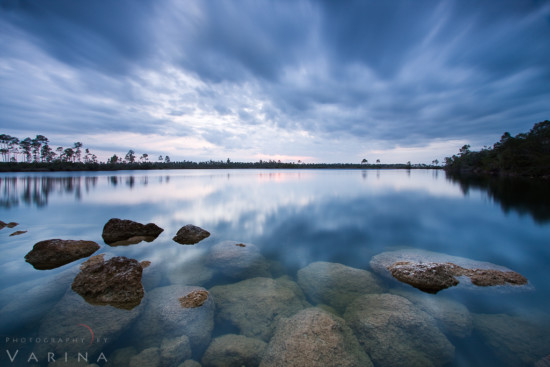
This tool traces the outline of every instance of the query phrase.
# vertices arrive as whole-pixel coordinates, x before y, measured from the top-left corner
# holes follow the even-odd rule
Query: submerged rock
[[[372,366],[372,362],[360,346],[352,331],[341,318],[330,314],[318,308],[309,308],[299,312],[290,318],[281,320],[267,348],[260,367],[296,366],[343,367],[353,367],[358,366],[365,367]]]
[[[269,269],[269,264],[259,250],[254,244],[245,244],[233,241],[224,241],[213,246],[206,257],[205,262],[209,267],[217,271],[225,276],[231,277],[237,279],[242,279],[258,277],[267,277],[271,276]]]
[[[189,338],[185,335],[184,335],[170,339],[164,338],[161,344],[160,353],[161,365],[168,367],[173,366],[177,366],[181,363],[183,363],[186,359],[191,358],[192,352]]]
[[[101,247],[98,244],[92,241],[72,240],[51,239],[36,243],[31,251],[25,255],[25,260],[31,264],[35,269],[44,270],[53,269],[77,260],[91,255]]]
[[[152,347],[143,350],[138,354],[132,357],[129,363],[129,367],[161,367],[160,348],[156,347]]]
[[[211,343],[205,352],[202,359],[202,365],[205,367],[230,367],[253,366],[258,366],[261,360],[267,345],[264,341],[258,339],[246,337],[242,335],[227,334],[220,337],[213,339]]]
[[[88,352],[91,360],[95,361],[98,355],[106,349],[112,342],[116,343],[119,337],[132,323],[140,314],[143,309],[143,304],[131,310],[122,310],[111,306],[99,307],[91,305],[84,300],[77,294],[69,291],[50,311],[43,319],[37,335],[47,335],[50,343],[41,344],[36,346],[38,353],[45,355],[49,352],[55,352],[62,356],[66,352],[70,355],[77,355],[77,353]],[[70,343],[65,342],[67,338],[75,338],[84,342]]]
[[[188,224],[179,229],[177,233],[173,238],[174,241],[181,244],[195,244],[210,236],[209,232],[197,226],[191,225],[193,224]]]
[[[541,359],[548,355],[550,346],[550,333],[548,332],[550,324],[548,322],[544,323],[536,324],[521,318],[503,314],[478,314],[474,316],[474,327],[483,337],[486,345],[491,348],[495,356],[506,366],[531,366]]]
[[[314,262],[299,270],[297,274],[298,283],[308,298],[315,303],[322,303],[331,306],[339,312],[344,312],[346,307],[356,298],[361,295],[372,293],[380,293],[382,289],[373,274],[367,271],[346,266],[338,263],[322,262]]]
[[[212,332],[214,325],[214,301],[210,295],[201,306],[190,308],[183,308],[179,299],[186,296],[195,291],[207,291],[203,288],[190,286],[171,285],[154,289],[146,294],[145,299],[150,300],[133,334],[136,335],[136,343],[146,347],[159,345],[159,336],[167,338],[174,338],[184,335],[189,338],[193,353],[198,353],[204,350],[210,342]]]
[[[485,262],[480,262],[464,258],[421,250],[400,250],[382,253],[373,257],[370,264],[374,271],[386,276],[391,275],[396,279],[428,293],[436,293],[441,290],[461,284],[459,277],[466,277],[470,279],[469,285],[484,286],[523,286],[528,284],[527,279],[520,274],[501,266]]]
[[[150,242],[158,237],[164,230],[153,223],[143,224],[129,220],[124,220],[116,218],[111,218],[105,225],[103,229],[102,237],[106,244],[113,246],[133,244],[138,243],[144,240]]]
[[[454,354],[454,347],[439,329],[435,320],[429,315],[404,298],[396,295],[386,294],[372,294],[359,297],[346,310],[344,317],[348,324],[355,333],[360,343],[376,365],[387,366],[442,366],[452,361]]]
[[[183,308],[194,308],[202,306],[204,303],[208,298],[208,291],[202,290],[195,290],[184,296],[179,298],[180,303]]]
[[[284,277],[276,279],[258,277],[227,285],[213,287],[209,290],[216,302],[217,321],[230,324],[237,327],[243,335],[268,341],[271,337],[279,320],[283,317],[289,317],[304,308],[309,306],[299,286],[288,278]]]
[[[144,292],[141,280],[143,268],[137,260],[124,257],[114,257],[105,262],[102,255],[98,255],[93,257],[81,265],[81,271],[75,278],[72,284],[72,289],[81,296],[88,302],[95,305],[110,305],[118,308],[127,309],[131,309],[140,304],[144,294]]]

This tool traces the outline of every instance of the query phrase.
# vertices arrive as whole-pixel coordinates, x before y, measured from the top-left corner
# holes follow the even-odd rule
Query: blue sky
[[[55,146],[80,141],[102,158],[132,150],[152,156],[169,154],[172,160],[213,160],[255,161],[262,159],[314,162],[360,162],[364,157],[370,161],[427,163],[453,154],[466,142],[476,148],[495,143],[506,130],[513,134],[528,131],[534,123],[550,118],[550,2],[526,0],[476,1],[471,0],[439,1],[320,1],[280,0],[276,1],[78,0],[0,0],[0,132],[20,137],[46,135]]]

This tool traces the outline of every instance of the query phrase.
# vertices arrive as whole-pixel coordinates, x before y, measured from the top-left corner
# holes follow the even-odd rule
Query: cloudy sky
[[[130,150],[155,156],[168,154],[174,160],[213,160],[255,161],[262,159],[314,162],[360,162],[363,158],[384,163],[402,162],[425,163],[452,155],[466,142],[477,148],[495,143],[506,130],[513,134],[528,131],[534,123],[550,118],[550,1],[525,0],[385,1],[243,0],[185,1],[173,0],[0,0],[0,132],[23,138],[46,135],[54,146],[68,146],[78,140],[102,158]]]

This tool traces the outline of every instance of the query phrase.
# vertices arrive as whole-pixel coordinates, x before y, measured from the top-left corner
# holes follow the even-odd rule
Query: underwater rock
[[[31,264],[35,268],[39,270],[44,270],[53,269],[77,260],[91,255],[101,247],[93,241],[73,240],[50,239],[36,243],[31,251],[25,255],[25,260]]]
[[[352,331],[341,318],[330,314],[318,308],[309,308],[299,312],[290,318],[281,320],[265,352],[260,367],[268,367],[289,366],[350,367],[359,366],[363,367],[374,366],[359,344]]]
[[[507,268],[486,262],[482,262],[454,256],[422,250],[410,249],[380,253],[372,258],[370,264],[374,271],[384,276],[391,277],[408,284],[427,293],[436,293],[444,289],[454,286],[502,286],[498,288],[511,289],[515,288],[528,289],[526,277]],[[459,277],[469,277],[470,282],[460,282]]]
[[[190,245],[195,244],[210,236],[209,232],[197,226],[191,225],[193,224],[188,224],[179,229],[177,233],[173,238],[175,242],[186,245],[186,244]]]
[[[207,291],[202,287],[173,285],[153,289],[146,294],[145,298],[150,300],[133,334],[137,336],[136,343],[146,346],[158,345],[159,337],[172,338],[184,335],[189,338],[193,352],[198,353],[205,350],[210,342],[212,332],[214,325],[214,301],[210,295],[200,307],[188,308],[182,307],[179,299],[186,296],[194,291]]]
[[[191,358],[191,354],[192,354],[190,342],[187,336],[184,335],[182,336],[170,339],[164,338],[161,344],[160,353],[161,365],[167,367],[177,366],[181,363],[183,363],[186,359]]]
[[[16,231],[10,234],[9,236],[15,236],[20,235],[28,232],[24,230],[19,230],[17,231]]]
[[[63,367],[99,367],[99,365],[95,363],[91,364],[86,363],[86,361],[76,358],[60,356],[57,361],[56,359],[52,360],[49,364],[48,362],[48,367],[55,367],[59,365],[59,363],[63,363]],[[102,357],[100,360],[104,360]]]
[[[527,320],[505,314],[474,314],[474,327],[483,337],[486,345],[491,348],[497,358],[506,366],[531,366],[549,353],[550,343],[550,333],[548,332],[550,324],[546,322],[535,324]]]
[[[116,218],[111,218],[105,225],[102,233],[102,237],[106,244],[113,246],[133,244],[141,242],[143,240],[150,242],[158,237],[164,230],[153,223],[143,224],[129,220],[124,220]]]
[[[224,275],[237,279],[243,279],[257,277],[270,277],[269,264],[261,254],[257,246],[253,244],[245,244],[233,241],[224,241],[213,246],[206,258],[205,262],[210,267]]]
[[[138,351],[135,347],[131,346],[117,349],[108,356],[108,361],[105,365],[105,367],[129,367],[129,363],[132,357],[138,355]]]
[[[239,328],[241,334],[268,341],[274,332],[277,322],[283,317],[289,317],[304,308],[309,306],[299,286],[287,277],[282,277],[277,279],[258,277],[223,286],[216,286],[210,289],[216,303],[216,321],[222,323],[228,323]]]
[[[110,305],[118,308],[127,309],[131,309],[139,305],[144,295],[144,292],[141,280],[143,268],[137,260],[124,257],[113,257],[105,262],[102,255],[92,257],[81,265],[81,271],[75,278],[72,284],[72,289],[81,296],[88,302],[95,305]]]
[[[204,303],[208,298],[208,291],[202,290],[195,290],[184,296],[179,298],[180,303],[183,308],[194,308],[202,306]]]
[[[183,363],[178,366],[179,367],[201,367],[201,364],[194,360],[188,359],[190,360],[187,360]]]
[[[437,322],[439,327],[445,334],[460,338],[464,338],[471,335],[473,327],[473,320],[472,316],[466,307],[462,304],[447,298],[443,298],[439,296],[435,297],[431,295],[422,293],[407,291],[400,291],[393,291],[398,295],[406,298],[422,310],[434,318]]]
[[[358,297],[348,308],[345,313],[344,318],[355,334],[358,340],[375,364],[385,366],[442,366],[452,361],[454,354],[454,347],[439,329],[434,318],[418,308],[405,298],[396,295],[386,294],[372,294]]]
[[[129,367],[161,367],[160,349],[156,347],[153,347],[145,349],[135,356],[131,358],[129,363]]]
[[[96,361],[98,354],[102,352],[124,332],[140,314],[144,307],[141,305],[131,310],[122,310],[111,306],[99,307],[89,304],[77,294],[69,290],[65,295],[50,311],[43,319],[37,335],[47,335],[50,341],[36,346],[38,353],[45,355],[49,352],[54,352],[64,355],[65,351],[70,355],[76,355],[80,352],[88,352],[91,361]],[[59,342],[59,340],[65,341],[67,337],[82,339],[83,343],[73,343]]]
[[[346,307],[356,298],[361,295],[373,293],[379,293],[383,290],[378,283],[374,275],[368,271],[354,268],[337,263],[325,262],[314,262],[299,270],[297,274],[298,283],[308,298],[315,303],[322,303],[331,306],[339,312],[344,312]]]
[[[253,366],[258,366],[262,358],[265,349],[267,345],[264,341],[258,339],[246,337],[242,335],[231,334],[227,334],[213,339],[211,343],[205,352],[202,358],[202,365],[205,367],[230,367]]]

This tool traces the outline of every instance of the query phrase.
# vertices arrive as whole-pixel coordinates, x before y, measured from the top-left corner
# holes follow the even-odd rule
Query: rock
[[[167,367],[171,367],[176,366],[183,362],[187,359],[190,358],[192,353],[189,338],[184,335],[182,336],[170,339],[163,339],[160,349],[161,366]]]
[[[150,300],[133,334],[136,336],[136,343],[147,346],[157,345],[159,334],[166,338],[174,338],[184,335],[189,338],[193,353],[199,353],[205,350],[210,342],[212,332],[214,325],[214,301],[210,295],[200,307],[188,308],[182,307],[179,299],[186,296],[194,291],[207,291],[203,288],[190,286],[171,285],[154,289],[146,294],[145,299]]]
[[[12,228],[18,225],[18,223],[14,222],[4,223],[6,222],[0,221],[0,230],[6,227],[11,228]]]
[[[77,260],[91,255],[101,247],[98,244],[92,241],[72,240],[51,239],[36,243],[31,251],[25,255],[25,260],[31,264],[35,269],[44,270],[53,269]]]
[[[186,360],[186,361],[178,366],[179,367],[201,367],[201,364],[194,360]]]
[[[47,335],[51,343],[37,344],[36,348],[38,353],[45,355],[49,352],[54,352],[64,355],[65,352],[75,356],[80,352],[88,352],[90,361],[95,361],[100,354],[108,349],[110,344],[117,342],[120,335],[127,330],[134,320],[139,316],[143,309],[143,304],[131,310],[123,310],[109,306],[99,307],[90,305],[77,294],[69,290],[58,304],[57,303],[43,319],[39,328],[38,335]],[[65,342],[68,337],[73,338],[83,342]]]
[[[27,231],[19,230],[20,231],[16,231],[10,234],[9,236],[15,236],[20,235],[26,233],[27,233]]]
[[[344,317],[359,341],[376,366],[442,366],[452,361],[454,354],[454,347],[438,328],[435,319],[404,298],[396,295],[384,294],[372,294],[358,297],[346,310]]]
[[[466,287],[474,285],[479,286],[501,286],[507,289],[516,288],[529,289],[527,279],[521,275],[504,267],[485,262],[481,262],[459,257],[421,250],[399,250],[397,251],[385,252],[375,256],[371,260],[370,264],[373,270],[384,276],[393,277],[416,288],[428,293],[435,293],[447,288],[459,285]],[[458,279],[470,278],[470,282],[462,282]]]
[[[460,338],[464,338],[470,336],[473,329],[473,321],[472,316],[466,307],[462,304],[449,299],[422,293],[405,291],[397,291],[396,294],[406,298],[422,310],[434,318],[437,322],[439,327],[446,335]]]
[[[115,350],[112,354],[109,355],[108,362],[104,365],[107,367],[129,367],[129,363],[132,357],[136,356],[138,354],[138,350],[134,347],[130,346],[131,347],[127,347]]]
[[[159,348],[153,347],[151,348],[147,348],[142,351],[137,355],[131,358],[129,363],[129,367],[161,367],[161,361],[160,352]]]
[[[345,309],[354,299],[363,294],[380,293],[382,289],[373,274],[367,271],[346,266],[338,263],[322,262],[314,262],[299,270],[297,274],[298,283],[308,298],[317,304],[321,303],[331,306],[339,312],[343,313]]]
[[[75,278],[72,284],[72,289],[84,298],[88,303],[96,305],[110,305],[118,308],[127,309],[131,309],[140,304],[144,294],[141,278],[143,269],[137,260],[124,257],[114,257],[104,262],[102,256],[95,256],[90,259],[81,265],[81,271]]]
[[[257,277],[270,277],[269,265],[265,258],[260,253],[258,247],[252,244],[245,244],[233,241],[224,241],[213,246],[206,258],[207,265],[225,276],[237,279],[243,279]]]
[[[206,367],[230,367],[253,366],[258,366],[262,358],[264,350],[267,344],[263,341],[253,338],[249,338],[242,335],[226,334],[213,340],[204,354],[202,360],[202,365]]]
[[[179,229],[177,233],[173,238],[174,241],[181,244],[195,244],[210,236],[209,232],[197,226],[192,225],[188,224]]]
[[[141,261],[140,264],[143,269],[144,269],[150,266],[151,265],[151,261]]]
[[[150,242],[158,237],[164,230],[153,223],[143,224],[129,220],[123,220],[115,218],[111,218],[104,226],[102,236],[105,243],[112,246],[132,244],[138,243],[143,240]]]
[[[227,285],[212,287],[210,291],[216,301],[217,322],[230,324],[237,327],[243,335],[268,341],[271,337],[279,320],[283,317],[289,317],[309,305],[297,284],[285,277],[275,279],[258,277]]]
[[[48,362],[48,367],[55,367],[62,363],[64,367],[99,367],[99,365],[95,363],[91,364],[86,363],[86,361],[84,358],[78,359],[78,357],[76,358],[72,358],[70,357],[66,358],[63,356],[58,356],[57,359],[52,360],[49,364]],[[104,361],[104,359],[100,357],[100,361]],[[91,361],[88,357],[88,361],[90,361],[91,363]]]
[[[550,355],[547,356],[541,359],[535,363],[534,367],[550,367]]]
[[[373,365],[367,354],[363,351],[352,331],[345,323],[343,319],[326,312],[318,308],[309,308],[299,312],[290,318],[281,320],[267,348],[261,363],[259,367],[271,367],[286,366],[353,367],[358,366],[365,367]]]
[[[474,316],[474,327],[483,337],[486,345],[492,350],[494,355],[506,366],[531,366],[536,363],[541,359],[548,355],[550,346],[550,334],[548,333],[549,327],[548,323],[535,324],[521,318],[503,314],[478,314]]]
[[[202,306],[208,298],[208,291],[202,290],[195,290],[184,296],[179,298],[180,303],[183,308],[194,308]]]

